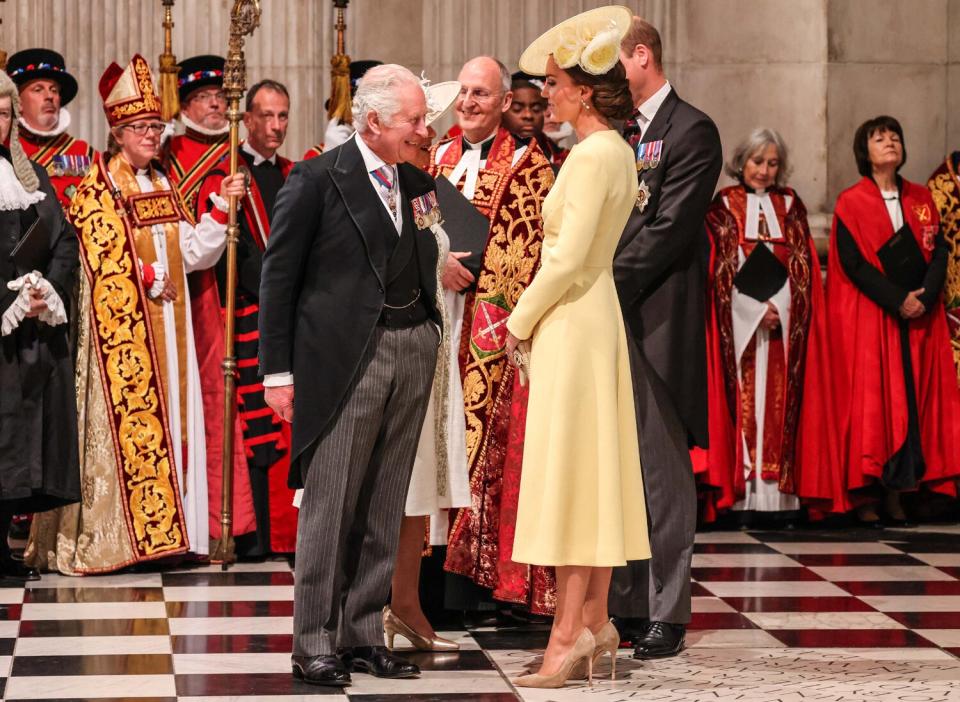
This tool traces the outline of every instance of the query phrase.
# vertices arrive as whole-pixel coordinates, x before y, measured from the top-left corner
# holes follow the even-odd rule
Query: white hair
[[[749,135],[736,147],[730,163],[726,165],[726,173],[733,178],[740,180],[742,176],[743,167],[749,159],[772,144],[776,149],[780,163],[775,182],[777,186],[785,185],[792,170],[787,146],[781,135],[774,129],[759,127],[751,131]]]
[[[422,90],[420,80],[408,69],[397,64],[386,64],[376,66],[367,71],[360,81],[351,107],[355,118],[355,127],[360,134],[369,131],[369,122],[366,115],[374,111],[384,123],[392,125],[393,118],[402,108],[397,89],[405,85],[414,85]]]

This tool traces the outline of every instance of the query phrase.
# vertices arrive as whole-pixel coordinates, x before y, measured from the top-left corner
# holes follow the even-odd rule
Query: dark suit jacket
[[[295,383],[295,409],[292,433],[290,487],[303,487],[299,458],[336,418],[336,412],[352,383],[384,305],[388,256],[384,230],[395,236],[395,230],[371,182],[355,140],[351,140],[317,158],[297,163],[279,193],[275,204],[271,235],[264,255],[260,291],[260,371],[262,375],[293,371]],[[434,308],[438,251],[432,231],[410,228],[417,241],[423,299],[428,303],[433,319],[440,325],[440,313]],[[411,165],[400,164],[398,170],[404,221],[413,222],[410,199],[435,189],[434,179]]]
[[[723,163],[718,130],[710,118],[681,99],[671,89],[644,136],[643,142],[664,141],[659,167],[643,171],[641,177],[650,189],[651,196],[643,212],[635,208],[624,230],[614,261],[614,272],[628,335],[669,391],[692,444],[707,446],[707,414],[705,328],[705,278],[707,243],[704,221]]]

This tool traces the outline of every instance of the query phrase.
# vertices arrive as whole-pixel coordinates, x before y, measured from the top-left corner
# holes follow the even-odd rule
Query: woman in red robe
[[[842,491],[830,485],[831,462],[818,437],[806,440],[806,431],[821,432],[830,410],[826,369],[824,304],[819,264],[802,201],[785,183],[789,173],[787,148],[779,134],[771,129],[756,129],[738,146],[727,169],[740,183],[718,192],[705,220],[711,248],[708,275],[708,317],[710,450],[693,452],[707,521],[724,509],[743,512],[745,521],[758,511],[778,520],[794,520],[801,506],[800,495],[818,500],[821,509],[842,508]]]
[[[960,471],[960,391],[955,383],[946,318],[940,294],[945,278],[947,252],[936,208],[928,190],[897,175],[906,158],[902,127],[893,117],[881,116],[861,124],[854,139],[854,151],[862,180],[840,194],[835,209],[828,266],[827,307],[832,349],[832,383],[837,399],[842,478],[862,522],[881,523],[875,504],[882,500],[886,518],[891,523],[904,523],[907,517],[900,502],[900,492],[924,486],[947,495],[956,495],[955,478]]]

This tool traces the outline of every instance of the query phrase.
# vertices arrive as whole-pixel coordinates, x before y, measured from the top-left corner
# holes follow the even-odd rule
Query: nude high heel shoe
[[[596,644],[594,637],[588,628],[584,628],[574,645],[564,659],[558,671],[552,675],[534,674],[526,675],[511,679],[511,683],[518,687],[560,689],[570,677],[578,663],[586,661],[588,682],[592,686],[593,660],[593,654]]]
[[[615,680],[615,673],[617,654],[621,639],[620,634],[612,622],[608,621],[595,635],[595,646],[592,656],[592,664],[594,668],[604,653],[609,653],[611,660],[611,680]],[[584,661],[580,661],[576,666],[570,678],[581,680],[587,678],[588,672]]]
[[[386,635],[388,648],[394,650],[394,637],[398,634],[405,638],[418,650],[423,651],[446,652],[458,651],[460,647],[458,643],[439,636],[427,637],[421,635],[395,615],[389,605],[383,608],[382,617],[384,631]]]

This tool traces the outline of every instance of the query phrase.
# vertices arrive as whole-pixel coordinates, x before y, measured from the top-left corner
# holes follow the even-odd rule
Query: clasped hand
[[[926,309],[925,305],[920,301],[919,296],[925,293],[924,287],[917,290],[909,292],[907,296],[899,308],[900,316],[905,319],[914,319],[920,317],[925,313]]]

